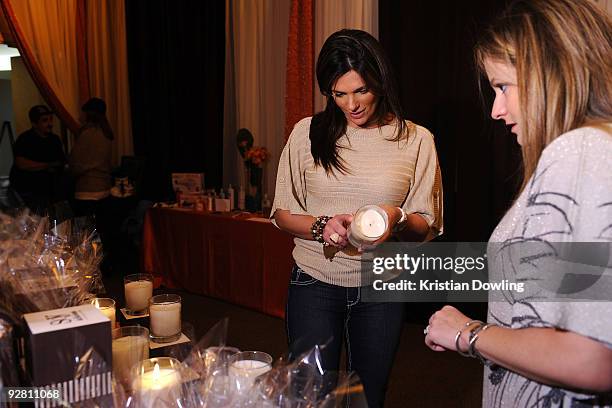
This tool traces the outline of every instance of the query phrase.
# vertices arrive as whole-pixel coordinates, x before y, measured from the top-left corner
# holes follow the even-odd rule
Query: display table
[[[213,297],[260,311],[273,316],[284,317],[285,304],[290,271],[293,263],[292,252],[294,245],[292,236],[276,228],[269,220],[258,218],[243,219],[233,218],[229,215],[209,214],[188,210],[164,208],[152,208],[146,214],[143,233],[142,264],[144,271],[154,275],[157,283],[173,288],[180,288],[190,292]]]

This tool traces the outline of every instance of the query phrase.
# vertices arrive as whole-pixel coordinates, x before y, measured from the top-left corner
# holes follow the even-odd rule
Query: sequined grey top
[[[534,261],[541,265],[555,260],[535,255],[532,262],[518,262],[509,266],[506,250],[499,243],[538,243],[547,245],[560,242],[603,243],[608,248],[612,247],[612,122],[602,128],[578,128],[558,137],[544,151],[533,175],[515,203],[494,231],[489,242],[488,254],[490,271],[495,271],[512,280],[530,279],[528,275],[534,273]],[[612,292],[607,285],[604,294],[609,301],[541,301],[531,293],[508,293],[504,300],[497,299],[489,304],[488,321],[516,329],[531,327],[554,327],[574,332],[596,340],[612,349]],[[612,407],[612,396],[595,396],[547,386],[493,364],[484,370],[483,407]],[[609,277],[612,270],[612,256],[602,272]],[[569,277],[561,276],[560,282]]]

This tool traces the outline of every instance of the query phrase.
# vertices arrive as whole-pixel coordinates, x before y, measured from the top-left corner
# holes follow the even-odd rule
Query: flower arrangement
[[[253,136],[248,129],[242,128],[237,132],[237,148],[245,164],[246,176],[246,180],[248,184],[246,198],[246,204],[247,210],[254,211],[261,210],[261,201],[263,174],[263,165],[270,155],[269,151],[264,147],[253,145]]]
[[[242,128],[237,132],[237,146],[240,154],[244,161],[246,168],[260,168],[270,155],[268,150],[264,147],[253,145],[253,137],[251,133],[248,129]]]
[[[269,157],[269,151],[264,147],[254,146],[247,150],[244,157],[245,163],[250,163],[251,166],[261,167],[261,166]]]

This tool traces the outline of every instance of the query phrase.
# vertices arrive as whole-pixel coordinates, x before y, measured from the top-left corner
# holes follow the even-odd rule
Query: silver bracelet
[[[479,324],[478,328],[484,324],[482,321],[478,320],[471,320],[464,325],[464,327],[459,330],[458,331],[455,336],[455,342],[456,350],[458,353],[464,357],[473,357],[468,353],[470,352],[465,352],[461,351],[459,344],[459,340],[464,329],[467,328],[473,324]]]
[[[473,335],[471,332],[468,349],[468,353],[471,357],[479,359],[482,363],[486,365],[486,359],[476,350],[475,346],[480,334],[485,331],[490,327],[498,325],[494,323],[488,323],[483,326],[479,326],[476,330],[475,328]]]

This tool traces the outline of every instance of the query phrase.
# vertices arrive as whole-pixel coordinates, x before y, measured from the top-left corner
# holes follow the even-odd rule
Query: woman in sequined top
[[[524,180],[522,191],[491,237],[488,250],[490,276],[525,283],[527,290],[490,293],[488,324],[473,321],[454,307],[446,306],[432,315],[425,331],[425,345],[436,351],[452,350],[481,359],[486,364],[482,405],[489,407],[537,407],[612,406],[612,258],[609,254],[612,242],[612,26],[609,16],[588,0],[520,0],[513,3],[488,31],[475,50],[477,64],[496,93],[491,115],[494,120],[503,120],[521,144],[524,161]]]

